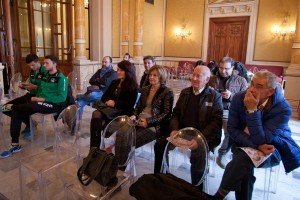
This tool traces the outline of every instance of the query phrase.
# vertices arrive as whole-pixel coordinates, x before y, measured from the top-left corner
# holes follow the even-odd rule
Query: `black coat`
[[[156,131],[156,135],[159,137],[163,135],[168,135],[169,133],[168,127],[170,118],[171,117],[174,98],[173,91],[169,88],[162,84],[158,90],[153,98],[151,105],[152,109],[152,117],[150,117],[146,119],[148,124],[148,126],[152,126],[155,127]],[[146,103],[151,87],[151,85],[144,87],[140,89],[141,96],[133,113],[133,115],[137,116],[142,112],[145,107]]]
[[[115,106],[117,109],[121,109],[122,111],[121,115],[124,115],[131,116],[132,110],[133,112],[134,105],[136,101],[138,92],[138,88],[129,90],[130,91],[125,91],[121,89],[120,94],[118,97],[115,97],[114,93],[120,82],[120,81],[118,78],[117,80],[113,80],[107,90],[103,95],[101,101],[105,103],[106,101],[110,100],[114,100],[115,102]]]
[[[206,86],[203,92],[203,94],[200,98],[198,106],[198,115],[199,131],[203,134],[206,139],[210,149],[212,149],[220,143],[222,134],[222,124],[223,108],[221,95],[213,89],[207,86]],[[186,111],[188,103],[190,97],[193,93],[193,87],[188,87],[190,88],[183,89],[180,94],[179,98],[173,111],[172,117],[170,123],[170,131],[179,130],[187,127],[183,127],[183,122],[186,115]]]

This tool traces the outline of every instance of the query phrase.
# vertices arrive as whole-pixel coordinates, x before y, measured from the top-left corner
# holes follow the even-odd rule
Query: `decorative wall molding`
[[[208,11],[211,16],[216,15],[234,14],[237,13],[242,14],[248,14],[252,12],[253,6],[252,4],[248,4],[246,5],[233,5],[223,6],[225,5],[217,6],[212,6],[208,8]]]
[[[222,3],[220,4],[231,3],[246,2],[256,1],[254,0],[208,0],[208,4],[218,4]]]

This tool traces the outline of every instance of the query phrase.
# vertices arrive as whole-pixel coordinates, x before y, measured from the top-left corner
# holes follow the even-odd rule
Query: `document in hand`
[[[249,156],[256,168],[260,166],[268,157],[272,155],[273,154],[266,155],[262,152],[256,149],[254,149],[250,147],[239,147]]]

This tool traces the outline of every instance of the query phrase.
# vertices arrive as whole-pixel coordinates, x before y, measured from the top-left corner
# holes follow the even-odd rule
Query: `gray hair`
[[[275,89],[277,85],[277,76],[273,73],[266,70],[262,70],[264,71],[259,71],[256,73],[255,73],[254,77],[260,78],[267,79],[267,85],[269,88],[273,88]]]

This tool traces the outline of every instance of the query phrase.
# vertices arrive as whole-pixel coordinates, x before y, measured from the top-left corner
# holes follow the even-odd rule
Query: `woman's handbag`
[[[107,119],[111,120],[120,115],[121,115],[122,111],[123,110],[118,109],[108,106],[104,103],[100,101],[99,102],[95,102],[94,104],[94,108],[95,108],[101,112],[101,113],[105,115]]]
[[[86,186],[88,185],[94,180],[96,181],[103,186],[105,186],[109,185],[111,181],[114,181],[118,170],[118,164],[116,159],[114,155],[105,151],[99,149],[95,147],[91,148],[87,157],[83,159],[83,163],[82,166],[78,169],[77,174],[79,180],[82,184]]]

